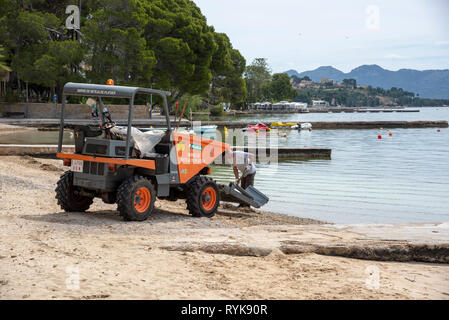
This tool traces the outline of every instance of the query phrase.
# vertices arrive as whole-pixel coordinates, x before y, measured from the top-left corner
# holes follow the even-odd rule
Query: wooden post
[[[182,111],[179,118],[178,124],[176,130],[177,132],[179,128],[182,120],[183,114],[184,114],[187,103],[187,100],[186,100],[183,107]]]

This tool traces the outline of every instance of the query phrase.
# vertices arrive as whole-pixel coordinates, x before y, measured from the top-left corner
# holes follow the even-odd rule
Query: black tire
[[[156,195],[155,188],[149,180],[141,176],[133,176],[122,183],[117,191],[117,200],[118,210],[125,221],[142,221],[147,220],[154,208]]]
[[[58,201],[58,203],[63,210],[67,212],[84,212],[89,209],[90,205],[94,202],[92,197],[81,196],[75,195],[74,191],[77,189],[73,185],[73,172],[67,170],[61,177],[57,184],[55,197]]]
[[[194,217],[203,217],[212,218],[215,214],[218,208],[220,201],[220,195],[218,187],[214,181],[210,178],[202,176],[197,176],[190,182],[188,191],[187,200],[187,208],[190,214]],[[215,194],[215,198],[209,194],[206,194],[209,192]],[[208,202],[208,197],[209,196],[209,201]]]

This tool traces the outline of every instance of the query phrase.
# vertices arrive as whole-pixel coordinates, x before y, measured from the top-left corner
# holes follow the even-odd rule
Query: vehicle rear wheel
[[[64,211],[69,212],[84,212],[89,209],[90,206],[93,202],[93,198],[91,197],[76,195],[77,187],[73,186],[73,172],[67,170],[61,177],[57,184],[55,197],[58,201],[58,203]]]
[[[214,181],[210,178],[202,176],[197,176],[190,184],[188,194],[187,203],[187,207],[191,215],[195,217],[205,217],[212,218],[215,214],[218,208],[220,200],[220,195],[218,187]]]
[[[147,219],[153,211],[156,195],[154,187],[149,180],[141,176],[133,176],[122,183],[117,192],[117,202],[120,215],[127,221],[143,221]]]

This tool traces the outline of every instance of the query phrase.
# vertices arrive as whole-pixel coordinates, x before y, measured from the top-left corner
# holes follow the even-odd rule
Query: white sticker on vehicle
[[[74,172],[83,172],[83,160],[72,160],[71,163],[71,171]]]

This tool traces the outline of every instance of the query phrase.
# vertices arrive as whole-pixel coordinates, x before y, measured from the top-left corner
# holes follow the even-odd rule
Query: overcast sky
[[[194,0],[208,20],[208,24],[213,25],[217,32],[225,32],[230,38],[234,46],[246,57],[248,65],[254,58],[260,57],[267,58],[274,72],[282,72],[292,68],[300,72],[323,66],[331,65],[345,72],[364,64],[377,64],[392,71],[404,68],[419,69],[449,69],[449,0],[261,0]]]

